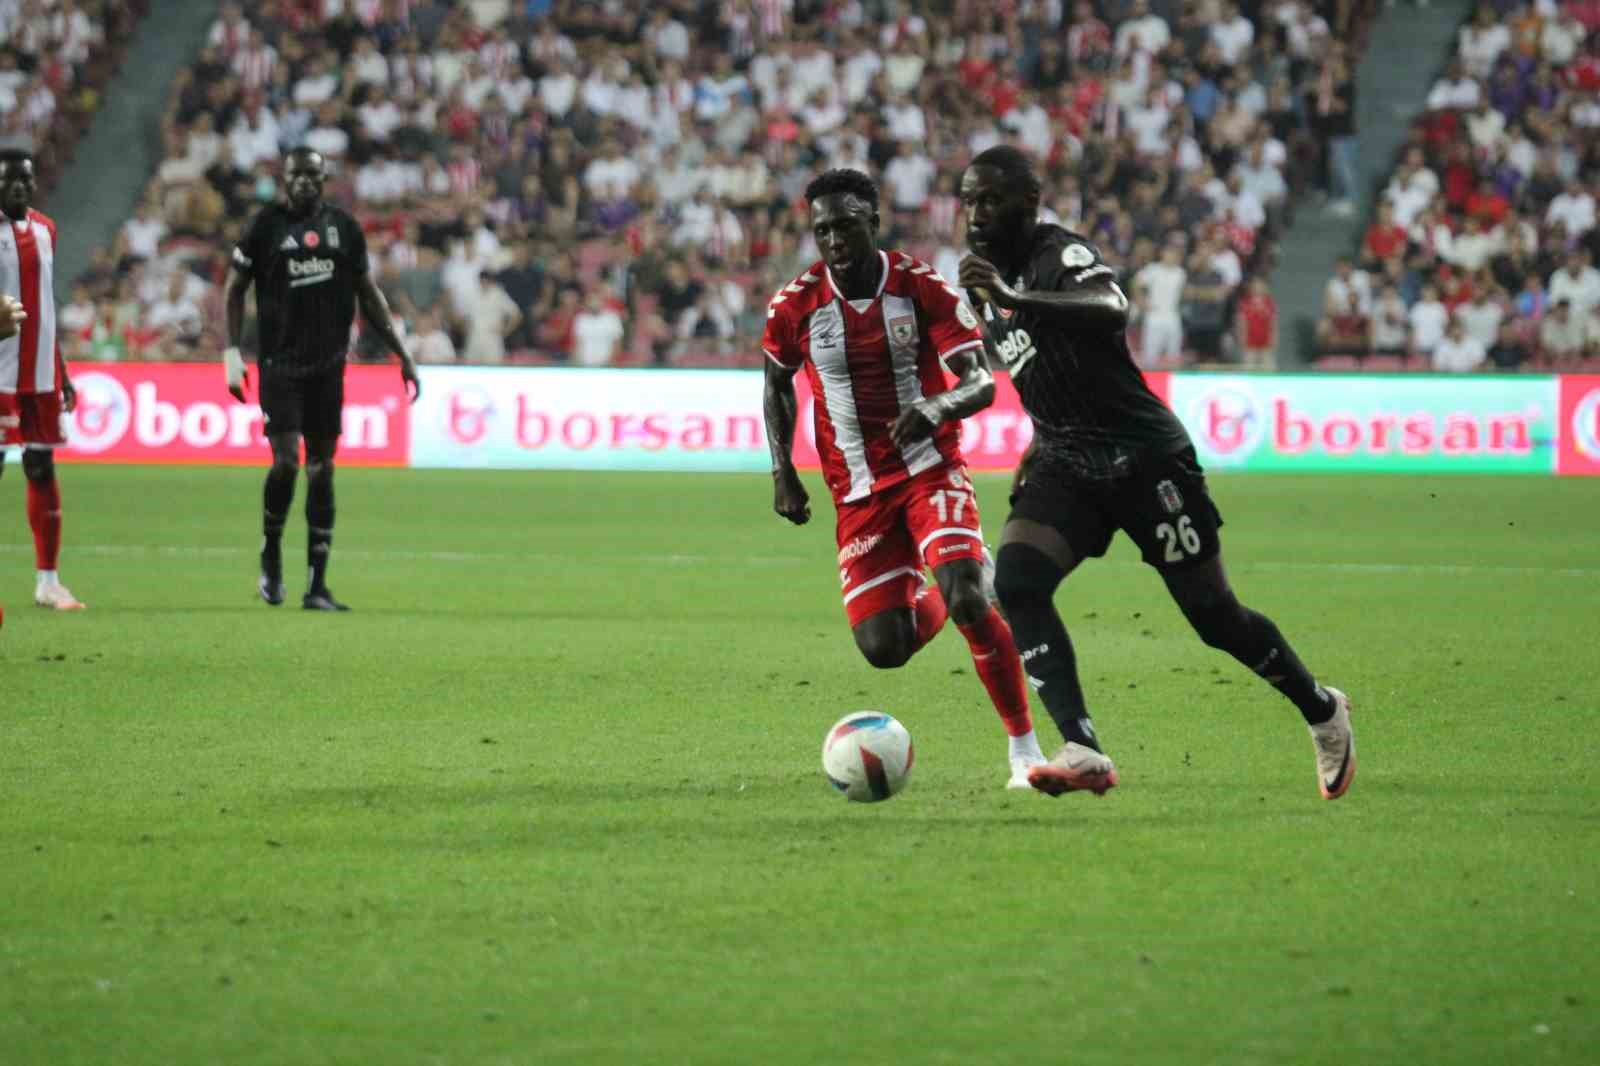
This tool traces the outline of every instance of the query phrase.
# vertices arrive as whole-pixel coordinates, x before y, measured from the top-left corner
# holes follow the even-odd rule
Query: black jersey
[[[261,369],[294,376],[311,375],[340,367],[346,359],[356,305],[355,284],[369,269],[366,239],[354,217],[325,201],[306,217],[296,217],[282,204],[268,205],[257,214],[231,258],[236,269],[254,280],[260,337],[258,360]]]
[[[990,335],[1034,425],[1039,460],[1083,478],[1102,479],[1124,476],[1143,454],[1170,454],[1191,445],[1186,429],[1163,402],[1149,389],[1131,356],[1123,329],[1066,326],[1052,316],[1024,309],[1006,313],[990,304],[984,310]],[[1068,291],[1081,284],[1115,281],[1115,274],[1086,239],[1057,226],[1040,222],[1033,231],[1020,276],[1006,279],[1018,291]]]

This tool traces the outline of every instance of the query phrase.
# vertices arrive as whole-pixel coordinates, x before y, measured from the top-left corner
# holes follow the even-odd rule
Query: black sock
[[[1065,740],[1100,750],[1093,724],[1087,711],[1077,669],[1074,648],[1053,602],[1054,592],[1065,572],[1040,550],[1025,544],[1002,545],[996,560],[996,588],[1027,673],[1041,701]]]
[[[1214,628],[1200,632],[1208,644],[1226,651],[1273,686],[1297,707],[1308,724],[1316,725],[1329,721],[1336,709],[1334,701],[1316,681],[1274,623],[1256,611],[1240,606],[1231,616],[1211,623]]]
[[[263,492],[263,543],[261,553],[261,562],[264,569],[269,568],[276,574],[281,566],[281,541],[287,517],[295,491],[296,470],[292,467],[284,468],[275,463],[268,471]]]
[[[308,525],[308,558],[309,572],[308,591],[315,592],[325,590],[326,576],[334,530],[335,510],[331,475],[308,478],[306,513]]]

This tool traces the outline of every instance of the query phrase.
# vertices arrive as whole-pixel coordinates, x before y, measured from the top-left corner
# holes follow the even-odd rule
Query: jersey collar
[[[880,298],[886,286],[890,271],[889,260],[886,252],[879,250],[881,272],[879,285],[870,302],[874,302]],[[849,299],[843,296],[842,291],[835,282],[830,269],[824,261],[824,270],[830,287],[837,297],[849,304]]]

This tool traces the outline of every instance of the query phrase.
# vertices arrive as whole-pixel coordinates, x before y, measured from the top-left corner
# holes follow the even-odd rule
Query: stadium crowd
[[[1148,366],[1217,358],[1235,347],[1231,313],[1238,302],[1262,328],[1236,339],[1248,359],[1270,363],[1276,331],[1270,297],[1260,287],[1240,301],[1246,279],[1266,264],[1297,193],[1331,182],[1336,210],[1349,210],[1350,46],[1364,24],[1363,4],[1195,0],[928,0],[679,0],[647,4],[583,0],[265,0],[224,10],[199,61],[181,74],[164,123],[165,158],[114,247],[98,251],[64,312],[78,357],[190,358],[219,348],[219,290],[229,244],[255,207],[276,195],[279,152],[302,143],[323,151],[337,174],[329,195],[355,208],[368,233],[374,266],[423,361],[626,363],[753,363],[768,297],[814,257],[799,197],[808,178],[829,165],[863,167],[882,181],[888,237],[953,277],[961,243],[956,183],[966,158],[1001,139],[1027,146],[1044,166],[1049,214],[1092,237],[1121,271],[1137,303],[1136,350]]]
[[[121,59],[123,43],[148,6],[147,0],[0,0],[0,146],[32,149],[41,188],[49,186],[72,151],[99,102],[99,88],[110,78]]]
[[[1600,233],[1595,212],[1600,180],[1600,7],[1594,0],[1497,0],[1482,5],[1459,31],[1457,52],[1431,90],[1364,235],[1358,258],[1341,261],[1326,287],[1318,335],[1319,367],[1431,368],[1443,371],[1600,368]]]

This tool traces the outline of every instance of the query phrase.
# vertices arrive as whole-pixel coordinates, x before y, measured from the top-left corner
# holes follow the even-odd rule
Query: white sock
[[[1031,729],[1025,735],[1009,737],[1009,757],[1013,759],[1024,757],[1036,757],[1042,761],[1044,757],[1035,732]]]
[[[57,570],[38,570],[36,582],[38,587],[52,587],[60,584]]]

